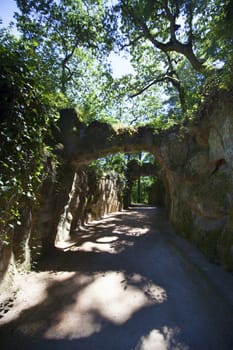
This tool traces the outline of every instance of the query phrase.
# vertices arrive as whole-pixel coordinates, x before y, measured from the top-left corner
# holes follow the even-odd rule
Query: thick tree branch
[[[170,27],[171,37],[169,41],[165,43],[160,42],[156,38],[151,32],[146,23],[142,19],[138,17],[133,9],[124,1],[122,1],[123,6],[122,8],[126,15],[130,16],[135,26],[140,30],[144,37],[150,41],[154,46],[165,53],[174,51],[183,55],[187,58],[195,70],[202,73],[206,74],[207,71],[204,65],[203,66],[204,61],[199,60],[194,53],[192,45],[192,42],[182,43],[176,39],[175,33],[176,27],[175,20],[171,13],[169,8],[167,8],[167,16],[172,17],[173,21]]]
[[[170,41],[166,43],[162,43],[155,39],[153,35],[150,32],[148,28],[145,23],[142,23],[141,26],[143,30],[143,32],[146,38],[151,41],[152,44],[157,48],[166,53],[169,52],[173,52],[173,51],[181,54],[185,56],[189,61],[195,70],[202,73],[206,73],[206,70],[203,64],[204,62],[197,59],[197,58],[193,51],[192,43],[188,43],[184,44],[179,42],[178,40],[172,41]]]
[[[176,15],[173,15],[170,9],[169,10],[168,1],[166,0],[163,1],[163,6],[168,20],[170,23],[170,38],[171,42],[175,42],[177,41],[176,36]]]
[[[165,53],[166,55],[167,60],[169,69],[167,74],[170,74],[170,81],[172,84],[176,89],[178,91],[179,97],[180,102],[182,110],[184,113],[186,110],[186,96],[184,87],[182,83],[179,78],[178,74],[173,65],[172,59],[168,53]]]
[[[188,40],[191,44],[193,40],[193,5],[191,1],[187,6],[188,20],[187,20],[189,27]]]

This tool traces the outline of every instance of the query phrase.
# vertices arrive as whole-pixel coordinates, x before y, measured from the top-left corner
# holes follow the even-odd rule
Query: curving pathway
[[[48,350],[160,350],[170,349],[183,350],[189,349],[198,350],[233,350],[233,276],[218,266],[211,264],[191,245],[173,233],[162,209],[148,208],[132,208],[128,211],[117,213],[83,228],[82,236],[75,237],[75,243],[64,251],[59,251],[37,265],[36,271],[20,277],[18,281],[18,292],[13,305],[0,321],[0,342],[1,350],[17,349]]]

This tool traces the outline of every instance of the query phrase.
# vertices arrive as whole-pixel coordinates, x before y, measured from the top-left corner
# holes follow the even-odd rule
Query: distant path
[[[77,244],[65,252],[58,252],[38,265],[37,271],[19,279],[21,289],[11,309],[0,321],[0,350],[14,349],[47,350],[174,350],[233,350],[233,276],[217,266],[211,264],[187,242],[173,234],[162,210],[153,208],[131,208],[133,210],[112,215],[85,228]]]

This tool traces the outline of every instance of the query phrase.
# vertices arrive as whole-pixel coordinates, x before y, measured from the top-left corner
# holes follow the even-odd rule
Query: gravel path
[[[25,276],[20,276],[18,283],[19,289],[10,307],[0,320],[0,350],[18,349],[47,350],[160,350],[170,349],[183,350],[189,349],[202,350],[233,350],[233,276],[218,266],[211,264],[190,244],[174,234],[161,209],[149,208],[136,208],[112,215],[100,221],[92,223],[83,229],[82,236],[76,236],[76,244],[64,250],[54,253],[37,265],[37,270]]]

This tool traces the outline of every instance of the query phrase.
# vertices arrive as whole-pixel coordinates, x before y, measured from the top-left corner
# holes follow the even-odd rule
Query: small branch
[[[176,23],[175,25],[176,19],[176,15],[173,15],[170,9],[169,10],[168,1],[166,0],[163,1],[163,6],[166,13],[167,18],[170,23],[170,39],[172,42],[176,42],[177,41],[176,36]]]
[[[71,80],[73,76],[73,74],[71,70],[68,66],[65,66],[65,68],[69,73],[69,74],[66,79],[67,82]]]
[[[188,18],[189,32],[188,39],[191,44],[193,40],[193,32],[192,28],[193,24],[193,9],[192,4],[191,2],[188,6]]]
[[[124,48],[132,46],[140,40],[140,39],[144,36],[140,35],[138,36],[133,40],[126,44],[122,45],[120,45],[120,49],[123,50]]]
[[[137,118],[139,117],[136,117],[130,121],[129,124],[130,126],[139,119]]]
[[[133,98],[141,94],[152,86],[160,82],[166,81],[168,78],[168,76],[164,76],[164,77],[159,78],[155,80],[154,80],[150,83],[134,94],[128,96],[131,98]]]
[[[171,12],[168,5],[168,1],[166,0],[164,0],[163,3],[163,7],[166,13],[167,17],[167,18],[171,23],[174,19],[174,17]]]
[[[160,82],[165,82],[165,81],[169,82],[176,88],[178,92],[182,110],[185,112],[186,108],[185,92],[184,88],[181,83],[179,79],[172,76],[172,74],[175,74],[175,71],[171,71],[171,75],[167,75],[169,74],[164,75],[164,76],[154,80],[150,83],[145,86],[137,92],[135,94],[129,95],[129,98],[133,98],[138,96],[144,92],[152,86]]]

